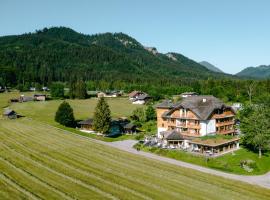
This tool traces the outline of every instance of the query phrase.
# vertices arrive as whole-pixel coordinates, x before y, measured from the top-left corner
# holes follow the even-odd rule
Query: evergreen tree
[[[85,82],[82,80],[78,80],[80,81],[77,81],[75,89],[75,97],[79,99],[85,99],[87,96],[87,91]]]
[[[74,127],[75,125],[75,121],[72,107],[68,104],[69,103],[65,101],[63,102],[62,102],[58,108],[58,109],[55,116],[55,121],[65,126],[70,127]]]
[[[76,96],[75,92],[76,94],[76,82],[73,80],[71,80],[69,84],[69,95],[70,99],[74,99]]]
[[[155,120],[156,118],[156,113],[154,108],[152,107],[154,106],[148,105],[145,111],[146,121]]]
[[[110,129],[111,117],[111,113],[109,107],[109,106],[105,100],[104,97],[101,97],[99,100],[97,105],[95,109],[93,121],[94,130],[103,134],[108,134]]]
[[[55,98],[63,98],[64,96],[64,85],[60,83],[53,83],[50,88],[50,92],[52,97]]]

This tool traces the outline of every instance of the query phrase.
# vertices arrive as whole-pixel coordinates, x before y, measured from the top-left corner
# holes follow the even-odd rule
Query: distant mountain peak
[[[254,78],[263,79],[270,78],[270,65],[259,65],[261,66],[253,67],[248,67],[237,73],[236,76],[245,77]]]
[[[224,73],[224,72],[217,67],[210,63],[206,61],[203,61],[198,63],[202,65],[211,71],[215,72]]]

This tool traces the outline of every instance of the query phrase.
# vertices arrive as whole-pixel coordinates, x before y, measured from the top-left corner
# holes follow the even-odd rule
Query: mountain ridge
[[[212,78],[233,77],[229,75],[212,72],[203,66],[179,53],[169,53],[176,59],[169,58],[168,55],[160,53],[147,50],[143,45],[133,38],[123,33],[105,33],[90,35],[83,34],[66,27],[53,27],[39,30],[34,33],[28,33],[20,35],[6,36],[0,37],[0,67],[2,74],[0,72],[0,78],[4,79],[8,76],[8,80],[4,80],[13,84],[28,82],[38,82],[45,83],[55,81],[68,81],[72,76],[76,76],[85,80],[98,80],[103,79],[113,81],[119,80],[123,81],[142,82],[179,82],[184,79],[193,80]]]
[[[234,75],[241,77],[253,78],[260,79],[266,79],[270,78],[270,65],[259,65],[261,66],[253,67],[248,67],[244,69],[236,74]]]

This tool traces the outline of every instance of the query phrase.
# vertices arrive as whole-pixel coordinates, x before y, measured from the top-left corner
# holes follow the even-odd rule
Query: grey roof
[[[93,119],[89,119],[91,118],[78,122],[78,124],[83,125],[92,125],[93,123]]]
[[[177,130],[173,130],[169,132],[168,133],[166,137],[165,135],[165,139],[168,140],[184,140],[185,139],[180,133],[180,132],[175,131]]]
[[[169,114],[176,109],[182,107],[186,109],[189,109],[196,114],[199,119],[203,120],[207,120],[215,109],[229,108],[222,102],[222,101],[213,96],[209,95],[202,95],[198,96],[192,96],[188,97],[177,103],[173,105],[174,109],[170,110],[170,112],[167,112],[166,115],[168,115]],[[165,116],[165,115],[163,116],[164,118]]]
[[[147,94],[141,94],[143,95],[139,95],[137,98],[137,100],[144,100],[148,98],[152,98]]]
[[[165,100],[159,104],[156,105],[156,108],[169,108],[167,109],[173,108],[173,104],[174,105],[172,101],[170,100]]]

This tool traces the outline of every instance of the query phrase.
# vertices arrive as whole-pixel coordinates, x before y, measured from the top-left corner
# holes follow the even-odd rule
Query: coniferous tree
[[[69,84],[69,95],[70,99],[74,99],[76,97],[75,92],[76,94],[76,82],[73,80],[71,80]]]
[[[72,107],[68,104],[69,103],[65,101],[63,102],[62,102],[58,108],[58,109],[55,116],[55,121],[65,126],[70,127],[74,127],[75,125],[75,121]]]
[[[54,98],[63,98],[64,96],[64,85],[60,83],[53,83],[52,85],[51,83],[50,90],[51,96]]]
[[[82,80],[80,80],[76,82],[75,93],[75,97],[79,99],[85,99],[87,96],[87,91],[85,82]]]
[[[105,100],[104,97],[101,97],[99,100],[97,105],[95,109],[93,121],[94,130],[103,134],[108,134],[110,129],[111,119],[111,113],[109,107],[109,106]]]

